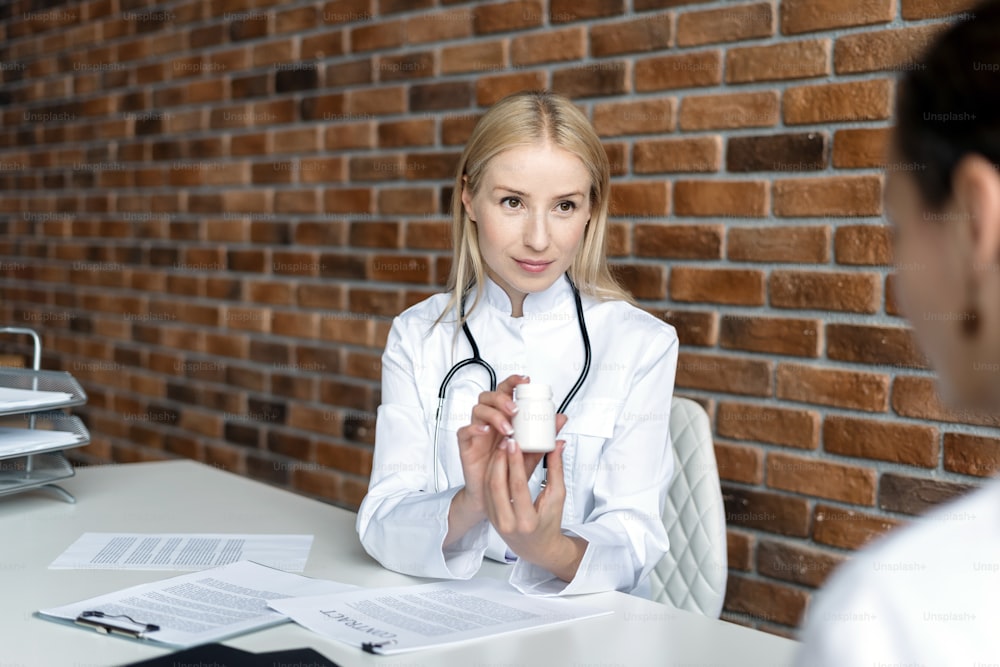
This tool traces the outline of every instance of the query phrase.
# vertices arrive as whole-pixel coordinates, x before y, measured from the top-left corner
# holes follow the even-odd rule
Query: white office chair
[[[722,609],[728,573],[724,506],[714,451],[710,420],[704,409],[692,400],[674,396],[672,400],[669,426],[675,460],[675,470],[662,519],[668,531],[670,544],[669,551],[650,574],[653,600],[667,603],[717,619]]]

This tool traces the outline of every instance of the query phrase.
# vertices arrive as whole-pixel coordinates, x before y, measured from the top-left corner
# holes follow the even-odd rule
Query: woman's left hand
[[[546,485],[532,503],[528,483],[529,475],[522,452],[514,440],[507,440],[503,447],[495,449],[487,468],[486,480],[487,484],[486,507],[489,520],[506,543],[519,557],[547,569],[565,581],[572,581],[588,544],[584,539],[563,535],[561,525],[566,491],[564,481],[562,456],[566,441],[558,440],[555,449],[549,453]]]

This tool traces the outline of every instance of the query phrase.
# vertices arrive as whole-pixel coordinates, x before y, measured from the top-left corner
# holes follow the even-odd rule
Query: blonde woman
[[[648,574],[669,548],[660,517],[674,466],[667,424],[679,349],[675,329],[636,307],[610,273],[605,259],[609,185],[609,161],[590,123],[568,99],[545,91],[513,94],[494,105],[479,121],[459,161],[452,208],[454,256],[448,290],[411,307],[394,320],[383,356],[382,403],[377,412],[375,453],[369,489],[358,514],[357,527],[363,547],[386,568],[417,576],[464,579],[475,575],[485,557],[513,564],[509,582],[525,593],[555,595],[617,590],[649,595]],[[515,386],[532,382],[550,385],[554,404],[559,407],[557,449],[546,455],[523,452],[513,431]]]

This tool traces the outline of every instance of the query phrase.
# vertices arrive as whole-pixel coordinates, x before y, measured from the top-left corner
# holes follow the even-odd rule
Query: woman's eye
[[[519,207],[521,203],[517,197],[505,197],[499,201],[502,207],[510,209],[515,209]]]
[[[568,201],[562,201],[557,206],[560,212],[567,213],[571,212],[576,209],[575,203]]]

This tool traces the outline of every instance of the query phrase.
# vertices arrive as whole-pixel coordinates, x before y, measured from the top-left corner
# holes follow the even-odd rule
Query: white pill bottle
[[[514,390],[514,399],[518,409],[513,418],[514,438],[521,450],[525,452],[552,452],[555,448],[555,407],[552,401],[552,393],[550,385],[533,382],[517,385]]]

